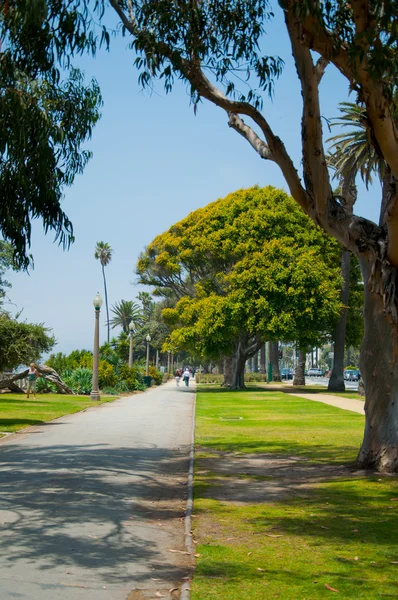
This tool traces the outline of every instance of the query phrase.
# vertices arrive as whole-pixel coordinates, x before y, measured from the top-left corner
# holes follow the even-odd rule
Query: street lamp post
[[[93,303],[95,310],[95,324],[94,337],[93,360],[92,387],[92,390],[90,395],[90,399],[97,402],[100,398],[98,379],[99,355],[99,322],[100,310],[103,302],[101,297],[97,291],[97,293],[93,301]]]
[[[147,334],[146,339],[147,344],[146,353],[146,375],[148,378],[149,374],[149,344],[151,340],[151,338],[149,334]]]
[[[129,356],[129,364],[128,362],[130,369],[133,365],[133,339],[134,325],[132,321],[131,321],[129,325],[130,337]]]

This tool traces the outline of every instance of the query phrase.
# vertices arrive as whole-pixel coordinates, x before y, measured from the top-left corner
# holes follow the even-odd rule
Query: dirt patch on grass
[[[367,473],[363,471],[355,471],[344,465],[329,465],[315,464],[302,457],[286,456],[281,457],[274,454],[247,454],[243,455],[224,452],[219,452],[210,457],[197,458],[197,481],[205,483],[206,487],[201,492],[201,497],[241,504],[253,504],[275,502],[291,497],[305,497],[305,492],[320,483],[348,477],[366,477]]]

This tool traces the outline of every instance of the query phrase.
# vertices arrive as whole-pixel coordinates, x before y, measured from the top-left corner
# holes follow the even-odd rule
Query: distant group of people
[[[181,378],[182,378],[185,385],[187,388],[189,385],[189,381],[191,377],[191,375],[193,379],[195,375],[195,368],[185,367],[185,369],[178,369],[175,371],[175,375],[176,385],[179,386]]]

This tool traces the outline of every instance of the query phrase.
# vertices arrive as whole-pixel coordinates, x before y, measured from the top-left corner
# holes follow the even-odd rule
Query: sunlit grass
[[[398,597],[398,487],[397,478],[353,472],[347,468],[337,469],[336,464],[348,465],[354,461],[361,441],[364,419],[361,415],[276,392],[251,392],[199,393],[197,403],[195,502],[194,534],[199,538],[196,550],[199,555],[192,587],[191,600],[262,600],[276,598],[286,600],[321,600],[335,596],[339,598],[369,600]],[[300,457],[299,465],[310,465],[316,477],[330,465],[336,465],[333,481],[307,481],[303,488],[288,485],[280,473],[273,477],[250,474],[236,470],[239,460],[250,454],[254,459],[256,454],[269,460],[292,456]],[[237,479],[246,486],[247,497],[239,503],[230,498],[230,487]],[[287,495],[267,497],[267,486],[282,482],[288,489]],[[264,500],[260,503],[251,501],[251,484],[264,486]],[[235,472],[224,470],[217,474],[216,464],[234,460]],[[228,417],[239,417],[243,419],[224,421]],[[205,469],[210,459],[213,469]]]
[[[0,394],[0,432],[14,432],[29,426],[35,425],[52,420],[63,415],[78,412],[88,407],[95,406],[107,402],[113,401],[116,397],[114,396],[104,396],[97,402],[91,401],[89,396],[83,396],[52,394],[37,394],[37,398],[35,401],[32,395],[29,400],[23,394]]]

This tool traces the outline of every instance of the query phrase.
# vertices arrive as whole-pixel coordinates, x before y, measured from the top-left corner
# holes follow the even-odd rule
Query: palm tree
[[[385,209],[388,203],[391,189],[391,174],[374,141],[370,138],[366,112],[364,108],[353,103],[345,102],[339,104],[342,117],[334,121],[333,126],[350,127],[349,132],[345,131],[327,140],[333,144],[329,147],[328,163],[335,170],[335,177],[340,181],[338,192],[347,208],[352,214],[357,195],[355,182],[358,172],[367,187],[372,183],[372,175],[376,174],[382,183],[383,198],[380,216],[380,225],[384,220]],[[334,364],[328,386],[329,391],[345,391],[345,386],[343,377],[344,361],[344,351],[346,340],[346,326],[348,310],[350,278],[350,268],[351,256],[349,251],[343,248],[342,257],[342,289],[341,296],[343,307],[334,335]]]
[[[344,102],[339,104],[342,115],[339,119],[335,119],[331,126],[349,127],[350,129],[328,139],[327,142],[333,142],[329,148],[328,162],[335,171],[337,177],[346,189],[355,186],[355,176],[359,173],[367,188],[372,182],[372,175],[377,175],[382,185],[382,191],[383,195],[380,216],[380,226],[384,223],[385,213],[392,191],[390,185],[394,184],[389,167],[387,166],[375,140],[371,136],[365,108],[351,102]]]
[[[129,334],[129,326],[132,321],[136,328],[141,324],[142,320],[142,311],[140,307],[136,302],[130,301],[121,300],[118,304],[117,302],[112,306],[111,311],[115,316],[110,320],[110,324],[112,328],[121,327],[125,333]]]
[[[108,243],[100,241],[101,242],[97,242],[94,257],[99,260],[101,264],[104,283],[105,302],[107,315],[107,338],[108,344],[110,339],[110,334],[109,311],[108,304],[107,289],[105,273],[105,267],[110,263],[112,256],[112,249]]]

